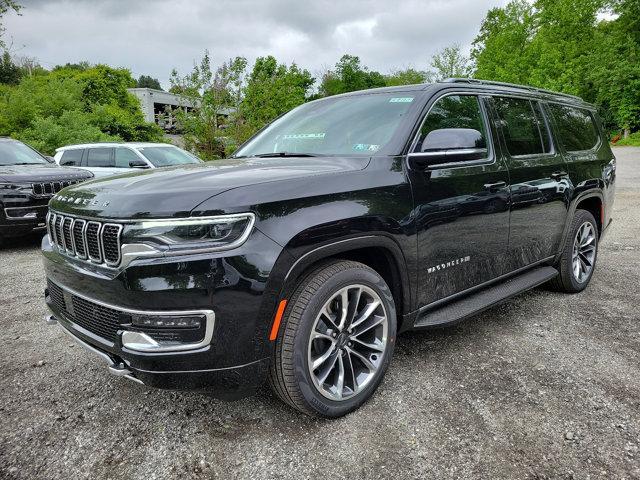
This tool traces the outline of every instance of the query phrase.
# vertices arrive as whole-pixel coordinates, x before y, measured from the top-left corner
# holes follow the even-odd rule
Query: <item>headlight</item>
[[[170,250],[199,250],[212,251],[236,248],[244,243],[250,234],[255,221],[255,215],[251,213],[244,213],[211,217],[194,217],[183,219],[146,220],[126,225],[123,231],[122,237],[123,243],[137,244],[144,243]]]

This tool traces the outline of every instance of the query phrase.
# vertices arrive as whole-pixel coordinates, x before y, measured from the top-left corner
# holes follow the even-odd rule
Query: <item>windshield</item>
[[[272,153],[299,153],[327,155],[357,155],[370,156],[383,149],[391,140],[415,97],[405,92],[381,94],[369,94],[330,98],[305,104],[291,111],[270,125],[236,153],[234,157],[262,155]]]
[[[137,149],[140,153],[152,163],[156,167],[162,167],[176,165],[201,163],[201,160],[185,151],[182,150],[176,147],[167,146],[165,147],[142,147]]]
[[[12,165],[35,164],[48,164],[48,162],[39,154],[28,146],[16,141],[0,141],[0,165]]]

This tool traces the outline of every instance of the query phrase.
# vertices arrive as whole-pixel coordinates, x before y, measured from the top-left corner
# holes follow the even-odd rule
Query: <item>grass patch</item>
[[[614,144],[616,146],[635,146],[640,147],[640,131],[638,131],[638,132],[631,133],[627,139],[623,138]]]

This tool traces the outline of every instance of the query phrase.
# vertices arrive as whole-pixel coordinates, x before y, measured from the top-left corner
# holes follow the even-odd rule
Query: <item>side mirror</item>
[[[130,168],[146,169],[150,168],[148,164],[142,160],[141,159],[137,160],[131,160],[129,163]]]
[[[55,160],[54,157],[50,156],[45,156],[45,159],[50,163],[55,164]]]
[[[469,161],[482,159],[487,157],[488,153],[485,140],[480,132],[474,129],[460,128],[445,128],[431,131],[425,138],[420,147],[419,151],[409,154],[410,163],[412,168],[423,169],[436,165]]]

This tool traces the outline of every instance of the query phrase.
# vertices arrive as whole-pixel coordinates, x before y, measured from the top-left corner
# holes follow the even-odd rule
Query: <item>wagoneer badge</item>
[[[108,201],[102,203],[97,200],[83,199],[69,196],[59,195],[55,195],[53,198],[61,202],[67,203],[71,203],[76,205],[91,206],[99,206],[106,207],[111,203]]]

